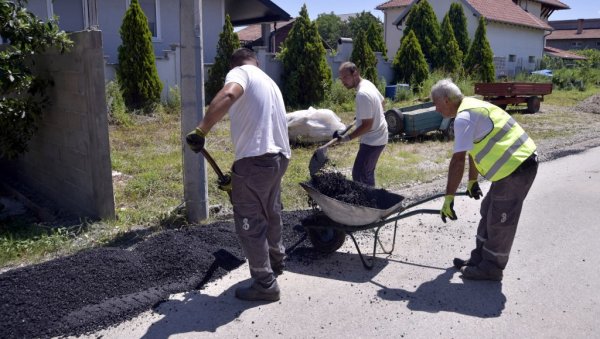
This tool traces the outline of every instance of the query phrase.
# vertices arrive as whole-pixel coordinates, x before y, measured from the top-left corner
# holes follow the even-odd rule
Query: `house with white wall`
[[[118,60],[118,48],[121,44],[120,27],[131,0],[29,0],[26,7],[43,21],[56,16],[60,28],[68,32],[74,32],[89,29],[99,29],[102,33],[103,51],[107,65],[105,72],[106,81],[114,79],[114,68]],[[273,22],[290,20],[291,16],[275,4],[269,0],[202,0],[202,27],[205,65],[210,66],[215,60],[219,35],[225,22],[225,15],[229,13],[233,26],[243,26],[251,24],[263,24],[268,25]],[[157,68],[163,84],[163,98],[165,98],[169,88],[180,84],[178,77],[178,48],[180,41],[180,0],[138,0],[147,18],[152,35],[152,41],[157,59]]]
[[[463,8],[467,21],[467,29],[472,40],[478,25],[479,17],[483,16],[486,20],[487,38],[494,54],[494,60],[497,76],[513,76],[520,72],[534,70],[538,65],[543,55],[545,38],[553,29],[548,23],[549,16],[556,10],[569,9],[567,5],[557,0],[428,0],[440,22],[449,10],[450,6],[453,2],[459,3]],[[422,0],[411,0],[409,4],[401,0],[391,0],[380,5],[376,8],[384,11],[384,22],[386,41],[388,45],[388,57],[393,59],[399,47],[408,14],[413,5]],[[387,15],[388,10],[395,15]]]

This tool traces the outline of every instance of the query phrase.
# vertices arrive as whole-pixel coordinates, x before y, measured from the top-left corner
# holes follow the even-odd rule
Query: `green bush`
[[[470,43],[467,26],[467,22],[462,5],[458,3],[452,3],[449,10],[448,14],[455,38],[456,39],[463,56],[463,60],[467,54],[469,49]]]
[[[346,112],[354,110],[355,102],[355,94],[354,90],[347,89],[342,83],[339,79],[336,79],[326,94],[326,98],[323,103],[324,107],[326,107],[336,112]]]
[[[229,15],[227,13],[222,32],[220,33],[217,48],[217,54],[215,58],[215,62],[212,67],[208,70],[208,79],[205,85],[206,102],[210,103],[218,91],[223,87],[226,76],[230,68],[229,60],[234,51],[240,47],[240,42],[238,36],[234,31]]]
[[[294,22],[293,26],[283,44],[279,57],[283,64],[283,72],[282,81],[284,85],[282,90],[286,104],[290,107],[296,107],[305,108],[318,105],[325,99],[325,94],[331,85],[332,77],[332,72],[326,60],[326,52],[321,38],[315,23],[310,21],[306,5],[303,5],[299,15]]]
[[[160,102],[160,97],[163,86],[158,76],[155,61],[154,49],[152,43],[152,36],[148,24],[147,19],[140,6],[138,0],[132,0],[123,20],[120,30],[120,34],[122,43],[118,49],[118,57],[119,63],[117,69],[117,75],[127,107],[132,110],[142,109],[146,112],[150,112],[154,107],[154,105]]]
[[[132,124],[132,120],[127,110],[122,94],[118,80],[110,81],[106,86],[106,97],[109,120],[109,123],[112,124],[125,126],[129,126]]]
[[[410,84],[411,88],[415,93],[419,92],[423,83],[429,77],[429,69],[420,45],[414,32],[410,30],[407,35],[403,37],[401,45],[397,52],[392,65],[394,70],[395,77],[397,82]]]
[[[373,52],[381,52],[384,59],[387,60],[387,48],[383,36],[383,26],[379,23],[373,20],[370,24],[366,34],[367,38],[367,41]]]
[[[413,31],[420,45],[420,47],[425,58],[429,64],[433,69],[438,68],[439,62],[439,46],[441,38],[439,23],[433,9],[427,0],[423,0],[414,5],[409,12],[404,32]]]
[[[462,64],[463,56],[458,43],[454,36],[454,34],[448,14],[443,18],[442,27],[441,48],[439,52],[440,60],[439,66],[448,73],[455,74],[461,70]]]
[[[376,57],[374,53],[371,49],[367,40],[367,35],[363,32],[359,32],[353,44],[353,49],[351,54],[350,59],[358,68],[362,77],[370,81],[376,85],[378,81],[377,68],[376,70],[377,61]]]
[[[10,2],[5,0],[0,0],[0,36],[10,41],[0,49],[0,157],[15,158],[26,151],[28,142],[35,133],[44,109],[49,103],[49,98],[45,90],[53,84],[51,78],[32,73],[32,59],[49,49],[54,48],[62,53],[72,46],[72,42],[64,31],[60,31],[55,21],[42,22],[32,13],[23,7],[23,1]]]
[[[178,86],[173,86],[175,87],[171,87],[170,86],[167,101],[167,105],[166,105],[168,112],[166,113],[173,113],[173,114],[177,113],[177,114],[181,112],[181,95],[180,90]]]
[[[493,52],[487,39],[486,26],[485,19],[481,16],[476,30],[475,37],[465,61],[465,68],[468,73],[476,79],[483,82],[494,82],[495,78],[495,72],[493,60]]]

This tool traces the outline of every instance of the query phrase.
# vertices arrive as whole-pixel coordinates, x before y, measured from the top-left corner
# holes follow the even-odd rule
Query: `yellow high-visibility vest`
[[[467,110],[474,113],[483,115],[491,120],[493,124],[493,130],[479,141],[474,142],[474,148],[468,152],[472,157],[479,172],[486,178],[491,181],[497,181],[508,176],[516,169],[530,156],[535,152],[536,146],[534,142],[513,118],[507,113],[498,107],[487,102],[472,98],[465,97],[458,108],[458,112]]]

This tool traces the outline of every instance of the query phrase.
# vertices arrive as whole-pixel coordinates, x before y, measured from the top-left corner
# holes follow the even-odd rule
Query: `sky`
[[[311,19],[316,19],[318,14],[334,12],[336,14],[341,14],[356,13],[364,11],[371,11],[371,13],[383,21],[383,12],[374,8],[387,1],[385,0],[270,0],[294,17],[298,16],[302,5],[306,3],[309,15]],[[564,20],[584,18],[600,18],[600,0],[560,0],[572,9],[566,10],[560,10],[556,11],[550,16],[550,20]]]

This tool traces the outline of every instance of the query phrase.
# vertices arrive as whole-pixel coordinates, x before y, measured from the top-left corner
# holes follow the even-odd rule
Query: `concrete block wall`
[[[114,218],[115,213],[108,129],[107,108],[105,96],[104,67],[101,35],[100,31],[73,32],[70,36],[75,46],[67,53],[50,52],[36,59],[36,72],[49,75],[54,80],[54,86],[48,89],[51,105],[44,111],[37,134],[30,140],[28,152],[15,161],[5,162],[1,165],[8,173],[68,213],[82,217],[99,218]]]

